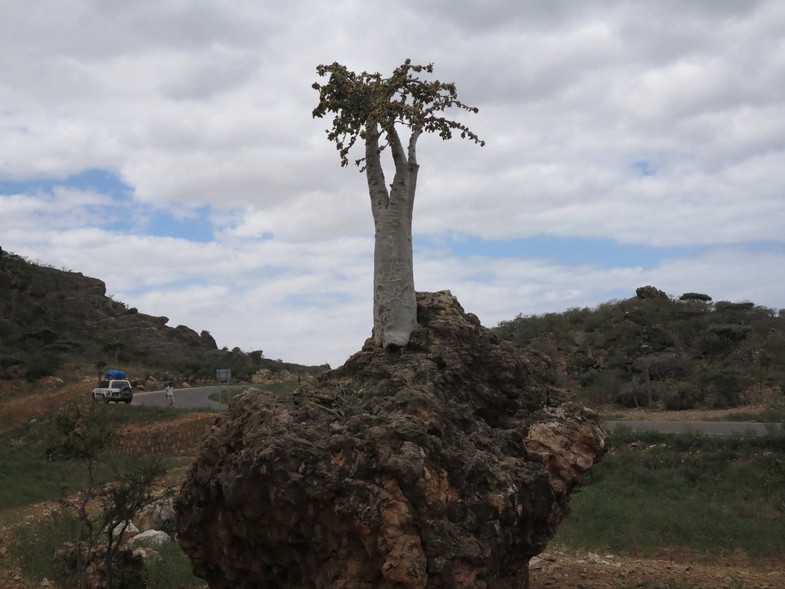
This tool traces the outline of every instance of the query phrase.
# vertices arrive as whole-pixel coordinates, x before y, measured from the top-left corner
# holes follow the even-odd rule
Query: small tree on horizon
[[[316,70],[320,77],[330,76],[326,84],[313,83],[313,88],[319,92],[319,104],[313,111],[313,117],[321,118],[333,113],[332,127],[326,131],[330,141],[336,144],[342,167],[348,166],[348,153],[359,139],[364,143],[364,156],[354,162],[366,176],[375,226],[373,332],[375,344],[382,347],[406,345],[416,324],[416,298],[413,271],[412,228],[413,207],[419,166],[416,155],[416,144],[422,133],[436,133],[444,140],[451,139],[454,133],[483,146],[483,141],[464,124],[441,116],[444,110],[453,107],[474,113],[479,109],[464,104],[458,100],[455,84],[420,79],[416,74],[433,72],[433,64],[415,65],[408,59],[387,78],[378,73],[354,73],[341,64],[319,65]],[[389,147],[395,171],[392,184],[387,185],[380,154]],[[410,135],[405,147],[398,133],[398,126],[408,128]]]

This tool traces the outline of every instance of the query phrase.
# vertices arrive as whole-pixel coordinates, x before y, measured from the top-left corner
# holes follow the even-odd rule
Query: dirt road
[[[664,554],[649,558],[640,558],[607,554],[583,553],[574,553],[556,548],[551,548],[531,561],[531,589],[664,589],[672,587],[696,589],[785,589],[785,560],[754,560],[741,555],[732,555],[724,557],[680,553]]]

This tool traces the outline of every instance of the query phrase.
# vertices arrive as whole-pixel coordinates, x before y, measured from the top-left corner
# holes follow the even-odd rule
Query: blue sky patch
[[[285,297],[286,301],[290,304],[296,307],[317,307],[327,304],[325,303],[338,304],[346,303],[351,300],[349,296],[343,293],[337,292],[329,292],[324,292],[309,294],[292,294]]]
[[[653,176],[657,174],[657,170],[651,162],[644,160],[640,160],[633,163],[634,166],[641,175],[646,176]]]
[[[592,264],[607,268],[622,267],[651,266],[665,259],[690,255],[696,252],[698,248],[692,247],[659,247],[640,245],[621,244],[611,239],[541,235],[527,238],[504,240],[486,240],[478,237],[468,236],[451,237],[444,240],[436,240],[422,237],[414,239],[415,248],[446,249],[452,254],[460,257],[481,256],[495,259],[528,257],[552,260],[561,264],[572,265]]]
[[[763,253],[776,253],[785,252],[785,243],[768,240],[753,242],[744,244],[745,248],[752,251]]]
[[[72,175],[62,180],[58,179],[48,178],[21,181],[0,179],[0,194],[22,194],[38,192],[52,192],[55,187],[66,187],[84,190],[90,190],[100,193],[109,195],[116,199],[129,199],[133,191],[133,187],[123,182],[117,173],[110,170],[94,168],[85,170],[77,174]]]
[[[214,230],[210,217],[212,209],[208,205],[175,212],[174,210],[133,201],[133,187],[122,180],[119,174],[111,170],[94,168],[85,170],[61,180],[49,178],[21,181],[0,179],[0,194],[33,194],[41,192],[51,194],[59,187],[95,192],[109,197],[113,203],[105,205],[91,205],[84,208],[95,221],[94,225],[104,230],[162,237],[169,237],[204,243],[213,240]]]
[[[151,210],[141,230],[147,235],[162,237],[168,237],[184,239],[190,241],[204,243],[211,242],[214,236],[212,223],[210,218],[211,207],[205,205],[188,211],[187,215],[176,215],[169,209],[157,209]]]
[[[154,288],[150,286],[141,286],[137,288],[128,290],[123,293],[125,295],[131,295],[141,297],[147,294],[152,290],[156,290],[160,292],[167,291],[174,292],[186,290],[196,287],[205,287],[211,284],[210,279],[203,277],[188,277],[186,278],[179,278],[166,283],[158,287]],[[144,312],[141,308],[139,312]]]

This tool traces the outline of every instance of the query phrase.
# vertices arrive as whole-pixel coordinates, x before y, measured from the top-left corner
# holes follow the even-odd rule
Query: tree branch
[[[381,163],[379,144],[379,133],[378,126],[375,120],[369,118],[366,124],[365,147],[365,169],[373,213],[375,218],[378,208],[386,207],[389,203],[389,193],[386,185],[384,173]]]
[[[413,130],[409,140],[408,149],[408,161],[410,166],[418,166],[416,155],[416,144],[419,137],[422,133],[422,129]]]

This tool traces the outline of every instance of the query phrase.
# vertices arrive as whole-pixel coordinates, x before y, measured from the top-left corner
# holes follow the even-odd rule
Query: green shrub
[[[6,369],[12,366],[21,364],[24,362],[15,356],[7,354],[0,354],[0,369]]]
[[[659,396],[658,389],[650,382],[641,380],[636,378],[622,386],[616,396],[616,402],[621,405],[628,408],[649,407],[659,400]]]
[[[678,411],[694,409],[703,399],[700,389],[689,383],[681,383],[678,388],[667,395],[664,400],[666,409]]]
[[[706,303],[712,301],[712,297],[706,294],[689,292],[690,293],[685,293],[680,296],[678,300],[685,301],[697,301]]]
[[[147,579],[148,587],[159,589],[175,588],[184,589],[207,587],[206,583],[193,574],[188,557],[176,542],[172,541],[153,548],[161,557],[147,560]]]
[[[621,389],[622,383],[622,379],[616,371],[591,369],[580,375],[579,380],[582,388],[581,395],[585,402],[591,404],[604,405],[613,402]]]
[[[712,325],[708,327],[709,332],[717,335],[722,340],[727,343],[733,343],[741,341],[747,337],[753,329],[749,325],[728,324],[723,324],[721,325]]]
[[[683,378],[689,376],[692,367],[691,362],[687,359],[677,358],[672,355],[661,355],[659,356],[647,356],[636,359],[633,363],[633,367],[640,372],[645,372],[651,380],[661,381],[662,380]]]
[[[0,339],[8,340],[19,335],[21,331],[20,328],[11,321],[3,317],[0,317]]]
[[[13,541],[9,546],[9,555],[18,566],[26,578],[40,582],[45,578],[55,582],[62,587],[72,587],[78,584],[73,572],[68,570],[61,559],[54,559],[53,555],[67,543],[74,542],[80,535],[81,531],[79,519],[70,510],[56,510],[51,515],[15,529]],[[122,587],[143,586],[158,589],[193,589],[206,587],[205,583],[193,574],[188,558],[176,542],[172,541],[153,548],[160,557],[152,556],[146,563],[145,581],[141,586],[137,574],[125,579],[122,570],[118,570],[115,579],[115,586]]]
[[[45,578],[56,582],[61,586],[69,586],[70,576],[60,563],[53,558],[54,553],[66,543],[79,537],[81,529],[79,519],[72,513],[66,510],[57,510],[48,517],[17,528],[14,532],[14,540],[9,547],[9,554],[22,571],[25,577],[40,581]]]
[[[740,370],[728,368],[722,368],[705,371],[699,378],[699,383],[702,393],[714,408],[723,409],[737,407],[743,403],[743,392],[751,383],[749,377]]]
[[[70,487],[78,485],[82,475],[81,471],[64,462],[46,462],[45,445],[40,428],[26,424],[0,434],[0,479],[3,483],[0,487],[0,504],[8,509],[40,501],[58,499],[64,486]]]
[[[31,382],[45,376],[54,376],[62,361],[60,357],[52,353],[39,353],[29,357],[25,363],[25,378]]]

